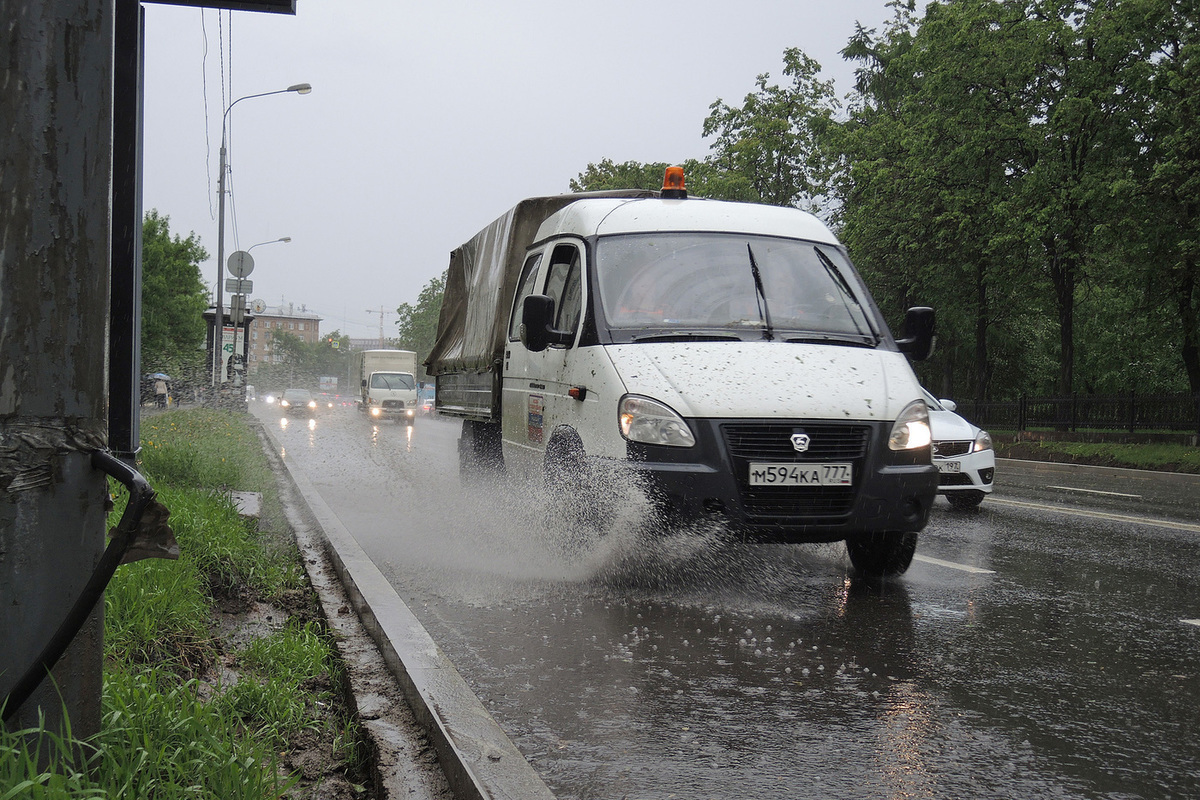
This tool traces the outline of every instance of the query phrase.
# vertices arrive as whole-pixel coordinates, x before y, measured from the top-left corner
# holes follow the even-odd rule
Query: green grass
[[[255,738],[281,746],[291,737],[306,729],[319,730],[323,727],[319,716],[312,713],[312,705],[318,703],[329,704],[333,699],[333,679],[328,667],[332,662],[332,649],[323,632],[310,622],[302,626],[290,625],[268,637],[255,641],[239,654],[239,661],[245,669],[238,683],[218,696],[218,705],[235,715],[252,731]]]
[[[1003,442],[997,435],[995,444],[997,457],[1078,463],[1104,466],[1200,474],[1200,448],[1174,443],[1150,443],[1130,444],[1106,442],[1028,441],[1018,442]]]
[[[85,741],[41,727],[19,732],[0,732],[0,800],[20,798],[265,798],[285,796],[297,782],[278,763],[294,735],[311,730],[352,768],[363,764],[356,723],[331,709],[338,706],[339,667],[327,632],[317,622],[290,624],[233,655],[223,653],[213,625],[214,608],[273,599],[307,586],[259,439],[241,416],[222,412],[191,410],[151,416],[143,422],[142,468],[165,506],[182,554],[177,561],[147,560],[120,566],[105,595],[105,664],[101,732]],[[228,489],[263,492],[266,533],[241,519],[228,497]],[[239,669],[236,681],[205,683],[202,679],[219,660]],[[117,502],[107,524],[114,527],[125,505],[124,490],[113,484]]]

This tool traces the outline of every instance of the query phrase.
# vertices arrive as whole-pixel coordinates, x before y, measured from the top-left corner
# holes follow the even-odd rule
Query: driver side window
[[[561,331],[572,333],[576,332],[582,313],[582,280],[581,257],[578,247],[571,245],[559,245],[554,248],[544,294],[554,299],[556,312],[555,329]]]
[[[522,321],[522,310],[525,298],[532,294],[539,265],[542,257],[541,252],[528,257],[523,269],[510,321],[509,338],[512,342],[519,340]]]

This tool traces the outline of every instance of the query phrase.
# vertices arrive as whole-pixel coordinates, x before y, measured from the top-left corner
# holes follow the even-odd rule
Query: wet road
[[[457,421],[419,418],[415,427],[370,424],[350,408],[283,425],[269,407],[256,408],[346,527],[359,540],[559,798],[1017,798],[1159,798],[1200,796],[1200,522],[1183,506],[1088,493],[1112,490],[1011,479],[975,513],[955,512],[941,499],[906,577],[881,589],[853,580],[842,546],[741,546],[712,531],[645,540],[636,530],[643,511],[633,499],[612,532],[587,555],[564,554],[548,528],[545,498],[518,490],[468,491],[459,486],[456,457]],[[1142,520],[1164,507],[1167,523]]]

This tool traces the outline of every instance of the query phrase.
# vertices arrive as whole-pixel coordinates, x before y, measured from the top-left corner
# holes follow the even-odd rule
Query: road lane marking
[[[1083,493],[1130,499],[1142,499],[1142,495],[1089,489],[1064,486],[1052,486],[1045,487],[1049,489],[1054,489],[1072,492]]]
[[[974,574],[996,574],[994,570],[985,569],[943,560],[926,556],[920,554],[916,554],[913,559],[929,564],[963,571]]]
[[[1200,619],[1184,619],[1180,621],[1183,622],[1182,623],[1195,626],[1200,627]]]
[[[1200,533],[1200,525],[1195,524],[1155,519],[1145,517],[1110,513],[1073,508],[1066,508],[1059,506],[993,497],[989,499],[989,503],[1051,512],[1117,522],[1124,522],[1191,532]]]

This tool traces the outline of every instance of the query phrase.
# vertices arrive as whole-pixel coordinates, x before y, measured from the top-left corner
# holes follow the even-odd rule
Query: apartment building
[[[260,364],[282,361],[280,355],[271,353],[270,342],[275,331],[286,331],[307,343],[314,343],[320,338],[319,325],[322,319],[319,315],[307,311],[304,305],[297,306],[293,303],[276,306],[257,304],[249,310],[254,316],[249,328],[250,333],[247,368],[247,374],[253,376]]]

